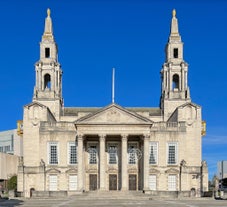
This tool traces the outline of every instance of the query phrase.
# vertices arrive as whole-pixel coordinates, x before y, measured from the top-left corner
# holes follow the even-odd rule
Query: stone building
[[[188,83],[188,65],[183,58],[183,44],[178,29],[178,23],[175,10],[172,15],[170,35],[166,47],[166,59],[161,70],[162,84],[160,107],[149,108],[139,107],[135,108],[123,107],[113,102],[109,105],[102,108],[70,107],[63,107],[62,86],[62,70],[57,57],[58,52],[57,45],[54,38],[50,11],[48,9],[44,31],[40,45],[40,59],[35,65],[35,73],[36,77],[33,98],[32,102],[24,107],[23,126],[23,146],[24,152],[23,159],[20,160],[18,178],[18,191],[23,192],[25,197],[29,197],[32,192],[37,195],[54,193],[67,195],[87,191],[141,191],[155,195],[162,195],[179,194],[200,196],[202,191],[208,191],[208,172],[206,163],[202,161],[202,139],[203,129],[200,105],[192,103]]]

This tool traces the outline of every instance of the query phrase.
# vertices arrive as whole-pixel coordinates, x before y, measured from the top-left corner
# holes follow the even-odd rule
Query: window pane
[[[74,142],[70,142],[69,145],[69,164],[77,164],[77,148]]]
[[[90,146],[89,155],[89,164],[97,164],[97,151],[96,146]]]
[[[109,164],[117,164],[117,146],[109,146],[109,151],[108,149],[109,153]]]
[[[53,142],[52,142],[50,143],[49,144],[49,164],[58,164],[58,150],[57,143]]]
[[[177,144],[175,143],[169,143],[168,146],[168,164],[176,164],[177,162]]]
[[[136,145],[134,144],[129,144],[128,151],[129,160],[128,161],[129,164],[136,164],[137,156],[135,149],[136,149]]]
[[[176,176],[174,175],[169,175],[168,178],[168,190],[171,191],[176,191]]]
[[[149,186],[150,190],[156,190],[156,175],[150,175],[149,178]]]
[[[49,178],[49,190],[52,191],[57,191],[57,175],[50,175]]]
[[[70,175],[69,178],[69,190],[77,190],[77,175]]]
[[[150,151],[149,164],[157,164],[157,143],[150,143]]]

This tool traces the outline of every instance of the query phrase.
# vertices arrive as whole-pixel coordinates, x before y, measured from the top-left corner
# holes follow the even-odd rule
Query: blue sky
[[[31,102],[35,80],[34,63],[39,60],[39,44],[43,31],[47,8],[51,8],[51,15],[53,22],[55,39],[59,49],[59,58],[63,71],[63,94],[65,106],[107,106],[111,101],[111,79],[112,67],[116,67],[116,77],[115,102],[122,106],[135,106],[158,107],[161,88],[160,71],[165,59],[164,50],[169,34],[172,9],[176,8],[180,32],[184,46],[184,59],[189,65],[189,83],[192,101],[197,104],[202,106],[203,120],[207,121],[207,134],[203,139],[203,159],[207,160],[211,178],[216,172],[216,166],[217,160],[227,160],[227,125],[226,121],[227,113],[227,49],[227,1],[223,0],[187,0],[183,1],[145,0],[43,0],[36,1],[25,0],[0,0],[0,37],[1,41],[0,50],[0,92],[1,96],[0,107],[0,114],[1,120],[0,131],[16,128],[16,121],[22,119],[23,106]]]

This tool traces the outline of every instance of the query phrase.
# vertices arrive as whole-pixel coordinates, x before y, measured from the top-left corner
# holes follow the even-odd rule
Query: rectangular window
[[[49,191],[57,191],[57,183],[58,185],[57,180],[57,175],[50,175],[49,178]]]
[[[156,190],[156,178],[157,180],[156,175],[149,175],[149,189],[152,190]]]
[[[168,143],[168,164],[171,165],[177,164],[177,143]]]
[[[129,143],[128,146],[128,164],[136,164],[137,160],[137,152],[136,154],[137,144],[135,143]]]
[[[73,191],[77,190],[77,175],[70,175],[69,178],[69,190]]]
[[[69,142],[68,145],[68,164],[77,164],[77,150],[76,143],[74,142]]]
[[[3,146],[0,146],[0,152],[3,152]]]
[[[174,58],[178,58],[178,48],[174,48],[173,53],[174,53],[173,56],[174,54]]]
[[[176,191],[176,175],[169,175],[168,178],[168,190],[171,191]]]
[[[10,152],[10,146],[8,145],[9,146],[4,146],[4,151],[5,153]]]
[[[48,152],[49,158],[49,164],[58,164],[58,143],[56,142],[49,142],[49,148],[48,146],[49,154]]]
[[[117,146],[115,145],[110,145],[108,146],[109,160],[109,164],[117,164]]]
[[[158,144],[157,142],[150,142],[150,147],[149,151],[150,149],[149,164],[154,164],[152,165],[157,164],[158,150],[157,152]]]
[[[45,48],[45,58],[50,58],[50,48]]]
[[[95,145],[91,146],[89,148],[89,164],[97,164],[97,146]]]

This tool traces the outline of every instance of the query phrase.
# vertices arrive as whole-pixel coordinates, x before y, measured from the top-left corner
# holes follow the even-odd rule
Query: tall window
[[[174,58],[178,58],[178,48],[174,48],[173,53]]]
[[[179,90],[179,75],[178,74],[174,74],[172,80],[172,90],[177,91],[175,90]]]
[[[177,164],[177,143],[168,143],[168,164],[172,165]]]
[[[57,175],[50,175],[49,178],[49,190],[52,191],[57,191],[58,187],[58,180]]]
[[[137,146],[138,145],[134,144],[130,143],[128,146],[128,164],[136,164],[137,158],[136,150]]]
[[[49,164],[58,164],[58,142],[49,142],[49,146],[48,148],[49,152],[48,153],[49,157],[48,161],[49,159]]]
[[[71,164],[77,164],[77,148],[75,142],[69,142],[68,145],[68,163]]]
[[[169,175],[168,178],[168,190],[171,191],[176,191],[176,175]]]
[[[50,58],[50,48],[45,48],[45,58]]]
[[[156,178],[157,180],[156,175],[149,175],[149,189],[152,190],[156,190]]]
[[[97,147],[95,144],[94,146],[90,146],[89,149],[89,164],[97,164]]]
[[[51,76],[49,74],[45,74],[44,79],[44,89],[51,89]]]
[[[109,145],[108,149],[109,157],[109,164],[117,164],[117,146],[115,145]]]
[[[157,149],[158,143],[156,142],[150,142],[150,153],[149,160],[149,164],[157,164],[157,156],[158,154]]]
[[[69,175],[69,190],[77,190],[77,175]]]

